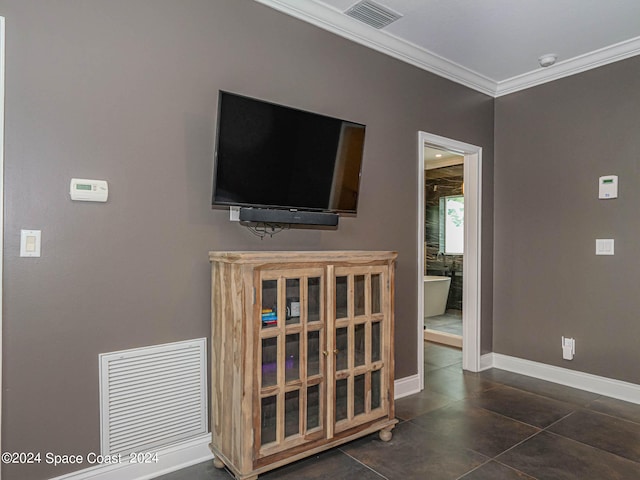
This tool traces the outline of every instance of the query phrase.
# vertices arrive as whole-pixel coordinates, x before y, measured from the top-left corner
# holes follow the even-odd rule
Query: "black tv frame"
[[[243,203],[215,200],[216,185],[215,181],[218,164],[218,153],[216,147],[214,169],[214,180],[212,200],[212,208],[239,207],[239,218],[241,222],[249,222],[270,224],[303,225],[313,225],[334,227],[338,225],[339,217],[341,213],[351,216],[356,216],[357,206],[352,210],[343,210],[333,209],[321,210],[313,207],[277,205]],[[303,110],[231,92],[219,90],[217,136],[219,136],[221,103],[222,95],[226,94],[244,98],[286,109],[295,110],[364,127],[366,125],[310,111]],[[360,186],[360,178],[362,166],[362,157],[360,163],[360,173],[358,177],[358,191]]]

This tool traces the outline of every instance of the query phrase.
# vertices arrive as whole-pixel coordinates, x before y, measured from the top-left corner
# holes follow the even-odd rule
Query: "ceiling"
[[[425,169],[430,170],[455,165],[464,164],[464,156],[457,153],[444,150],[426,145],[424,146],[424,159]]]
[[[255,0],[261,3],[399,59],[494,97],[500,96],[640,54],[640,0],[372,0],[377,4],[402,16],[384,28],[377,29],[345,14],[358,0]],[[554,65],[543,69],[538,63],[539,56],[554,53],[558,58]]]

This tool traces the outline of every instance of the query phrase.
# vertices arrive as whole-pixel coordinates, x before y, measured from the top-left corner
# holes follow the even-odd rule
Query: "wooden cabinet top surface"
[[[348,250],[346,251],[213,251],[209,252],[209,261],[214,262],[246,264],[274,263],[279,262],[355,262],[388,261],[396,260],[397,252],[393,251],[370,251]]]

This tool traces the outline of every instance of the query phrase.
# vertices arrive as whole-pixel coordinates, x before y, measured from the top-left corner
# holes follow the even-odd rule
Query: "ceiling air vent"
[[[369,0],[363,0],[349,8],[345,13],[347,15],[360,21],[377,29],[381,29],[402,17],[403,16],[393,11],[388,8]]]

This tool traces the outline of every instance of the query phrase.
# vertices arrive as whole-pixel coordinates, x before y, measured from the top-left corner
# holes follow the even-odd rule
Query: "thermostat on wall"
[[[607,176],[601,176],[599,179],[599,199],[610,199],[617,198],[618,194],[618,175],[609,175]]]
[[[79,201],[85,201],[106,202],[108,197],[108,185],[107,181],[99,180],[79,179],[71,179],[70,188],[70,196],[72,200]]]

